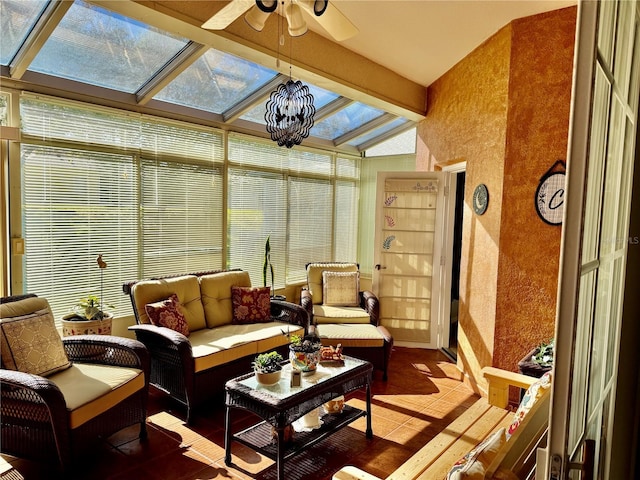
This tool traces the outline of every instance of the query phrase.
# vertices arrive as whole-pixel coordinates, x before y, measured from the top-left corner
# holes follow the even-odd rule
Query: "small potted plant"
[[[554,339],[552,339],[547,342],[542,342],[525,356],[518,364],[520,373],[538,378],[548,371],[552,369],[554,356]]]
[[[322,345],[320,339],[317,335],[311,334],[303,336],[293,334],[287,335],[290,339],[290,360],[292,367],[300,371],[304,374],[314,373],[321,358],[321,351]]]
[[[103,280],[103,272],[107,266],[106,262],[102,259],[102,255],[98,255],[97,262],[100,269],[101,278],[100,297],[92,294],[86,296],[82,298],[72,307],[71,312],[62,318],[63,336],[90,334],[110,335],[112,330],[112,323],[113,315],[109,312],[105,311],[103,307],[113,308],[113,306],[102,304]]]
[[[276,351],[270,351],[272,352],[263,353],[256,356],[253,362],[253,366],[257,382],[262,385],[268,386],[277,384],[281,377],[283,358],[281,354]]]

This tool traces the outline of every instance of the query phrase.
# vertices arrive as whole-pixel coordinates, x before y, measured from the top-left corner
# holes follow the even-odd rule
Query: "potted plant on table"
[[[113,314],[104,310],[104,307],[113,308],[111,305],[105,305],[102,303],[103,285],[103,272],[107,266],[106,262],[102,259],[102,255],[98,255],[97,262],[100,269],[101,280],[100,293],[99,297],[92,294],[82,298],[73,306],[71,312],[62,318],[63,336],[67,336],[87,334],[111,335],[112,325]]]
[[[279,381],[281,377],[283,357],[276,351],[270,351],[272,352],[263,353],[256,356],[253,362],[253,367],[255,372],[256,380],[259,384],[267,386],[274,385]]]
[[[290,361],[293,368],[300,371],[304,374],[314,373],[321,358],[321,351],[322,345],[320,339],[317,335],[312,334],[301,336],[293,334],[287,335],[290,339]]]

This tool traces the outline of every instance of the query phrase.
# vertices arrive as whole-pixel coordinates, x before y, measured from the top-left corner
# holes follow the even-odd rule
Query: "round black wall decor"
[[[485,184],[480,184],[474,189],[473,200],[473,209],[477,215],[483,215],[486,211],[488,206],[489,200],[489,193],[487,188]]]
[[[564,200],[566,172],[566,166],[564,161],[558,160],[541,178],[535,194],[535,205],[537,213],[544,222],[550,225],[558,225],[562,224],[564,209]]]

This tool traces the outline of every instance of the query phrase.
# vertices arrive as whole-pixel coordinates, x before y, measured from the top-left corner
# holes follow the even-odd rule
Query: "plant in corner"
[[[80,299],[72,308],[71,312],[62,318],[63,336],[77,335],[82,334],[111,334],[111,328],[113,315],[103,309],[104,307],[113,308],[111,305],[104,305],[102,301],[103,291],[103,275],[107,265],[100,254],[97,258],[97,263],[100,270],[100,296],[90,294]]]
[[[554,339],[552,339],[547,343],[543,342],[537,347],[533,356],[532,357],[532,361],[542,367],[552,367],[553,363],[554,355]]]
[[[256,375],[257,382],[263,385],[275,385],[280,379],[281,375],[283,358],[281,354],[276,351],[270,351],[272,352],[263,353],[256,356],[252,364]]]
[[[270,272],[271,282],[271,296],[274,292],[274,270],[272,262],[271,264],[270,252],[271,254],[270,239],[270,235],[268,235],[265,244],[265,248],[263,266],[263,286],[266,287],[268,286],[267,279],[267,273]]]

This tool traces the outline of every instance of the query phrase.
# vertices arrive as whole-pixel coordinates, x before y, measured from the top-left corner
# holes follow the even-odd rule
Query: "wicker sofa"
[[[223,392],[226,381],[250,370],[252,361],[257,354],[277,349],[284,355],[288,355],[288,339],[282,332],[305,334],[309,320],[306,311],[297,304],[270,299],[270,317],[261,322],[251,323],[238,323],[234,317],[232,297],[232,287],[251,287],[249,273],[241,270],[225,270],[194,273],[127,282],[123,287],[123,291],[130,296],[137,324],[129,327],[150,352],[151,360],[151,385],[163,391],[186,407],[187,421],[191,421],[193,410],[202,404],[205,400]],[[152,324],[147,311],[147,306],[171,297],[176,294],[188,326],[188,336],[166,327]]]

